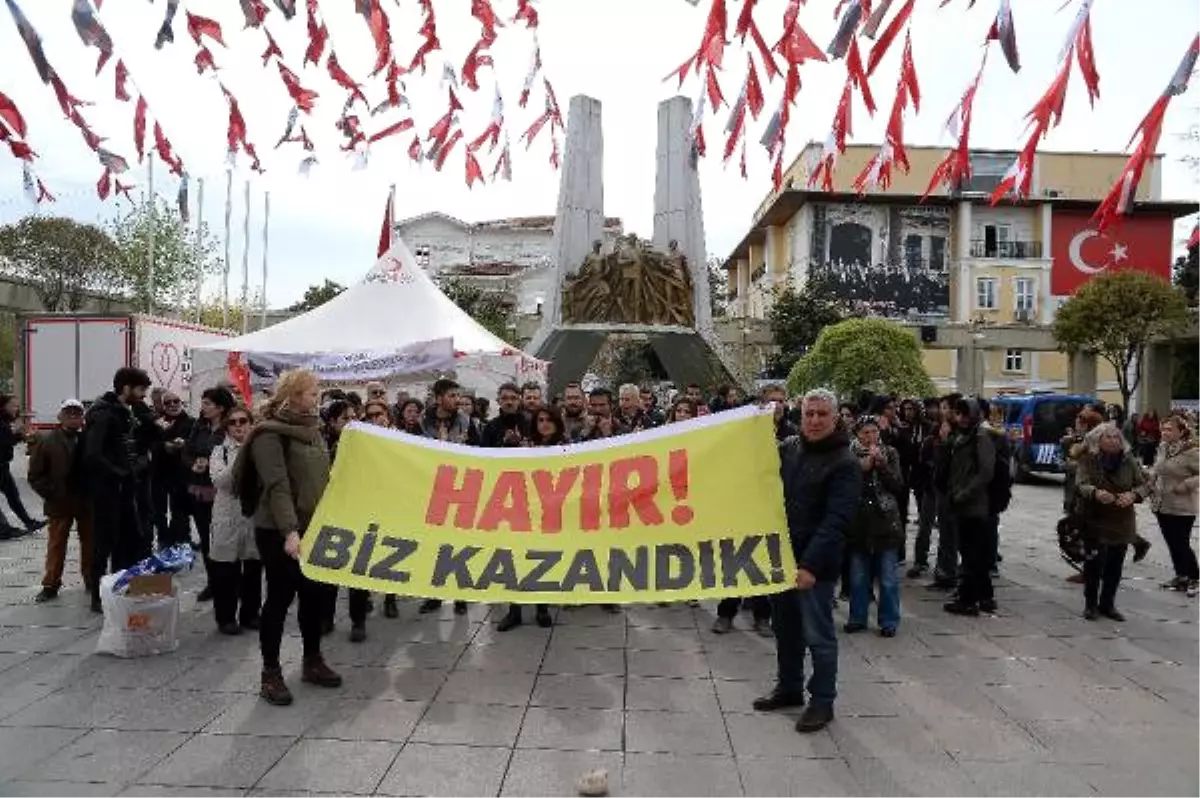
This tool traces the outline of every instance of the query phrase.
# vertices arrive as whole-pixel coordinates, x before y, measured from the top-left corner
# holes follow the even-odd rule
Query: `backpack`
[[[1010,447],[1006,437],[994,434],[993,439],[995,454],[995,459],[992,478],[987,489],[989,515],[998,515],[1005,511],[1011,503],[1013,478],[1010,466]],[[981,434],[991,434],[989,431]]]
[[[250,453],[251,446],[243,445],[238,453],[238,458],[235,468],[234,492],[239,499],[241,512],[244,517],[250,518],[255,515],[264,490],[252,457]],[[285,461],[288,456],[290,445],[290,437],[283,435],[279,435]]]

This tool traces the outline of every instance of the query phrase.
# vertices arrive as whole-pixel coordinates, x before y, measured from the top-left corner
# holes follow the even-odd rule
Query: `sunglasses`
[[[245,426],[250,424],[250,420],[248,418],[236,417],[228,420],[228,426]]]
[[[375,397],[380,397],[385,396],[385,390],[371,390],[369,393],[370,396]]]

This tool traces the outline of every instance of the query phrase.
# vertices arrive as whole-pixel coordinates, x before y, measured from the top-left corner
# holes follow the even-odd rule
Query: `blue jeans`
[[[897,571],[898,552],[895,548],[871,553],[851,552],[851,570],[849,622],[866,627],[868,618],[868,609],[873,570],[878,574],[880,589],[878,599],[878,613],[877,617],[879,628],[894,630],[898,627],[900,619],[900,595]]]
[[[772,612],[772,625],[776,636],[778,672],[778,688],[787,695],[803,696],[805,689],[804,659],[807,650],[812,660],[812,675],[807,684],[810,705],[821,707],[832,707],[836,698],[836,687],[838,663],[838,649],[833,613],[833,604],[836,580],[818,580],[812,588],[806,591],[790,590],[771,596]]]

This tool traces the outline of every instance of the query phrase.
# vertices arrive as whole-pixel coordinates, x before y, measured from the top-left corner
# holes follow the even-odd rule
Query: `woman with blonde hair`
[[[1086,436],[1087,451],[1079,460],[1076,475],[1076,487],[1088,551],[1084,566],[1085,618],[1093,621],[1100,615],[1121,623],[1125,618],[1115,607],[1115,598],[1121,578],[1127,549],[1137,541],[1135,504],[1145,499],[1150,491],[1141,464],[1130,450],[1120,429],[1112,423],[1103,423]]]
[[[1198,509],[1197,489],[1200,485],[1200,450],[1185,419],[1173,414],[1160,423],[1161,440],[1152,469],[1153,488],[1152,507],[1169,551],[1175,576],[1164,588],[1185,592],[1193,598],[1200,590],[1200,570],[1190,540]]]
[[[283,678],[279,657],[284,625],[290,606],[298,596],[298,618],[303,644],[302,680],[322,687],[339,687],[343,679],[328,667],[321,654],[321,624],[330,589],[304,576],[299,563],[301,537],[305,533],[327,483],[330,469],[330,456],[321,434],[318,406],[318,379],[312,371],[297,370],[284,373],[278,381],[275,394],[264,409],[264,418],[252,429],[235,464],[234,482],[243,491],[254,485],[254,500],[242,495],[243,510],[254,509],[255,539],[267,577],[267,596],[261,612],[260,645],[263,662],[261,695],[269,704],[289,705],[293,698]]]

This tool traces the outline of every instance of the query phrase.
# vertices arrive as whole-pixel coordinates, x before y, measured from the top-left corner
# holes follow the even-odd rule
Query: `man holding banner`
[[[774,691],[752,702],[755,710],[766,711],[804,705],[804,660],[806,649],[812,658],[812,674],[807,684],[809,703],[796,725],[797,732],[814,732],[826,727],[833,717],[838,661],[837,639],[833,615],[834,588],[840,572],[844,537],[857,511],[862,485],[862,469],[850,451],[846,433],[838,427],[837,398],[826,390],[813,390],[804,396],[800,435],[780,442],[781,473],[789,534],[798,569],[796,588],[772,595],[772,619],[777,645],[778,679]]]

